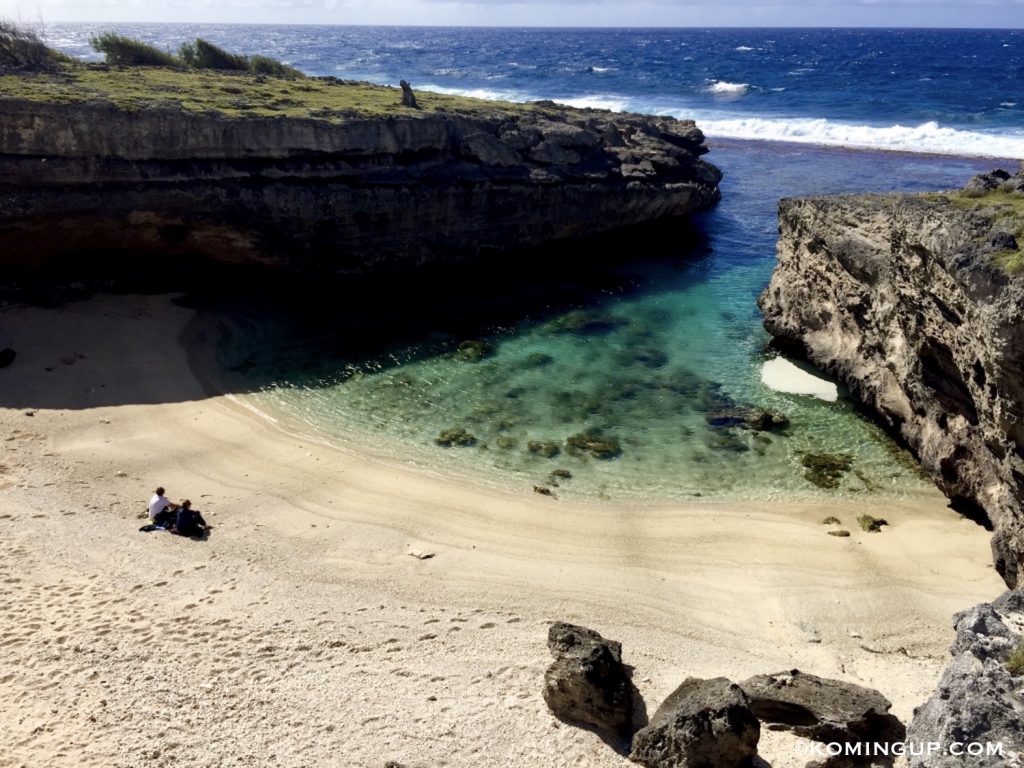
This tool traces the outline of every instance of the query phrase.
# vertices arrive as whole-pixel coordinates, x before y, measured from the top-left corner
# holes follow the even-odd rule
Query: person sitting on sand
[[[183,536],[192,537],[203,536],[210,528],[198,510],[191,509],[191,500],[185,499],[177,509],[175,524],[171,532]]]
[[[173,525],[175,521],[175,516],[178,506],[169,501],[165,494],[165,489],[162,487],[157,487],[154,494],[149,503],[148,508],[148,513],[153,525],[161,527],[169,527]]]

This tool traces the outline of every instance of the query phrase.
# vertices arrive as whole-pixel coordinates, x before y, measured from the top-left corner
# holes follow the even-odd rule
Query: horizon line
[[[879,25],[868,24],[858,25],[773,25],[761,26],[727,25],[578,25],[482,24],[389,24],[365,23],[297,22],[251,21],[177,21],[129,19],[98,21],[56,18],[48,20],[18,21],[23,24],[142,24],[176,26],[194,25],[229,26],[320,27],[334,27],[416,29],[460,29],[583,30],[818,30],[884,30],[953,31],[994,31],[1015,32],[1024,31],[1024,27],[1002,27]]]

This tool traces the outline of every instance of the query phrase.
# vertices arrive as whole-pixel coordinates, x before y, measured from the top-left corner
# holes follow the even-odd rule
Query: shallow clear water
[[[837,494],[912,493],[929,487],[873,424],[861,417],[847,400],[833,403],[770,391],[760,383],[760,365],[770,357],[755,301],[774,265],[777,195],[861,190],[950,188],[991,163],[955,159],[738,142],[716,146],[710,157],[726,171],[721,206],[697,221],[707,240],[696,248],[684,240],[667,254],[653,243],[635,242],[626,263],[609,269],[624,276],[613,289],[590,290],[583,304],[570,301],[539,313],[531,306],[482,335],[461,336],[427,307],[416,308],[423,331],[379,354],[338,354],[333,342],[274,339],[269,327],[224,351],[229,365],[245,360],[246,376],[272,383],[250,397],[255,404],[331,441],[353,433],[429,466],[483,475],[495,483],[524,488],[549,483],[552,469],[569,469],[573,479],[559,481],[559,495],[623,499],[832,497]],[[717,428],[707,421],[711,411],[737,402],[781,410],[792,420],[786,433],[755,433],[741,427]],[[854,464],[835,491],[818,488],[807,480],[800,461],[807,452],[852,455]],[[568,453],[565,439],[593,426],[621,441],[621,456],[612,460]],[[474,446],[443,448],[434,443],[441,430],[462,427],[477,439]],[[494,353],[472,362],[457,352],[456,344],[467,337],[485,340]],[[553,441],[561,447],[559,455],[550,459],[529,451],[529,441]]]

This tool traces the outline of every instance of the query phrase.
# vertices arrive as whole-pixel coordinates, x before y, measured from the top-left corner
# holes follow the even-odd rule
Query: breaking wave
[[[769,141],[860,149],[898,151],[973,157],[987,157],[1005,159],[1024,159],[1024,129],[999,132],[983,132],[947,127],[934,122],[911,125],[879,126],[847,123],[820,118],[794,118],[732,115],[723,110],[716,111],[684,108],[613,94],[589,94],[576,97],[553,99],[567,106],[668,115],[682,119],[693,119],[709,138]],[[508,90],[456,89],[424,84],[424,90],[496,100],[523,102],[543,98],[535,94]]]
[[[734,83],[726,81],[715,81],[709,85],[707,89],[709,93],[721,95],[727,95],[736,96],[746,94],[750,89],[750,85],[746,83]]]

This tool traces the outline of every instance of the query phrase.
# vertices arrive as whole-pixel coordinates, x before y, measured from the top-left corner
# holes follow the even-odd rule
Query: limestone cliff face
[[[164,107],[127,112],[108,104],[52,104],[0,98],[0,266],[32,268],[57,256],[118,249],[154,253],[201,253],[220,260],[263,263],[309,271],[360,272],[466,259],[680,215],[712,206],[718,199],[719,170],[699,158],[706,150],[701,132],[689,121],[563,108],[550,104],[486,116],[414,112],[389,117],[330,120],[287,118],[231,118]]]
[[[766,328],[779,340],[847,384],[857,398],[904,438],[940,487],[951,497],[985,513],[994,525],[993,550],[996,567],[1010,587],[1020,582],[1024,564],[1024,279],[999,266],[1018,253],[1014,230],[1024,195],[1004,189],[988,198],[964,195],[856,196],[782,200],[777,268],[760,301]]]
[[[1001,768],[1019,765],[1024,753],[1024,693],[1021,670],[1012,663],[1013,654],[1020,645],[1024,626],[1024,591],[1008,591],[991,603],[981,604],[954,616],[956,638],[950,650],[952,659],[946,668],[936,690],[926,703],[916,709],[907,737],[911,744],[940,744],[942,749],[931,752],[919,746],[909,762],[911,768],[958,768],[967,765],[977,768]],[[992,745],[987,754],[967,753],[968,745]]]

